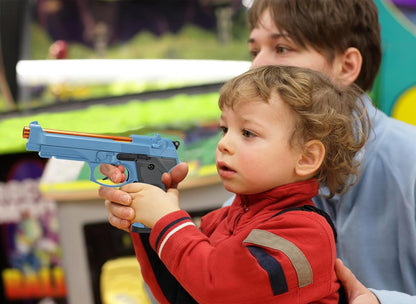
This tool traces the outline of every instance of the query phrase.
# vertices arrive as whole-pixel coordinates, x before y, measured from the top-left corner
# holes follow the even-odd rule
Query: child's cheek
[[[260,155],[254,155],[251,150],[245,149],[241,151],[240,150],[239,156],[237,160],[238,168],[243,171],[247,173],[254,173],[251,171],[257,171],[256,165],[259,161],[255,158]]]

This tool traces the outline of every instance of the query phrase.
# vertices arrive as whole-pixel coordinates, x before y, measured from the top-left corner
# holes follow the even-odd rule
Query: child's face
[[[296,44],[286,33],[278,30],[267,9],[262,16],[258,26],[251,31],[248,43],[249,49],[253,57],[252,64],[252,68],[267,65],[272,65],[295,66],[307,68],[318,71],[326,75],[331,79],[336,80],[337,70],[336,64],[331,64],[324,55],[320,53],[311,47],[303,48]]]
[[[240,103],[233,108],[227,107],[223,109],[220,121],[220,125],[223,130],[223,136],[218,143],[216,151],[216,159],[217,169],[225,188],[231,192],[245,194],[261,193],[275,187],[300,180],[295,173],[295,165],[301,154],[298,149],[290,147],[290,140],[295,124],[293,116],[288,107],[277,94],[273,94],[270,103],[265,103],[259,98]]]

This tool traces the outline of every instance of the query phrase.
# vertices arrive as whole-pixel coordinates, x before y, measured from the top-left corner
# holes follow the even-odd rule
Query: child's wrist
[[[153,222],[153,226],[161,219],[166,216],[177,211],[178,211],[182,210],[180,208],[172,207],[167,207],[160,210],[159,210],[158,214],[154,217]]]

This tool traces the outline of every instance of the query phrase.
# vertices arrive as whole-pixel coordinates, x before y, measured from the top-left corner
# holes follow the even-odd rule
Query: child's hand
[[[131,183],[121,187],[120,190],[130,194],[132,201],[131,206],[135,211],[136,216],[133,222],[139,222],[150,228],[152,228],[159,219],[172,212],[180,210],[179,205],[179,194],[176,188],[168,189],[167,192],[155,186],[143,183]]]
[[[134,221],[135,215],[135,210],[131,206],[132,197],[119,189],[101,186],[99,189],[99,196],[105,200],[105,205],[108,212],[108,219],[110,224],[115,227],[129,232],[130,226]],[[168,173],[164,173],[162,177],[162,181],[165,185],[167,189],[172,188],[177,188],[178,184],[185,178],[188,172],[188,165],[185,163],[179,163]],[[107,164],[100,164],[100,171],[109,178],[112,182],[117,184],[122,182],[126,179],[123,166],[114,166]]]

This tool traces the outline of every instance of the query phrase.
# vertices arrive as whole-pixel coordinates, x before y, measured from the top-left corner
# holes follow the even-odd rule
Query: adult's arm
[[[416,303],[416,296],[409,295],[401,292],[385,290],[378,290],[370,289],[377,297],[379,300],[380,304],[400,303],[401,304],[412,304]]]

